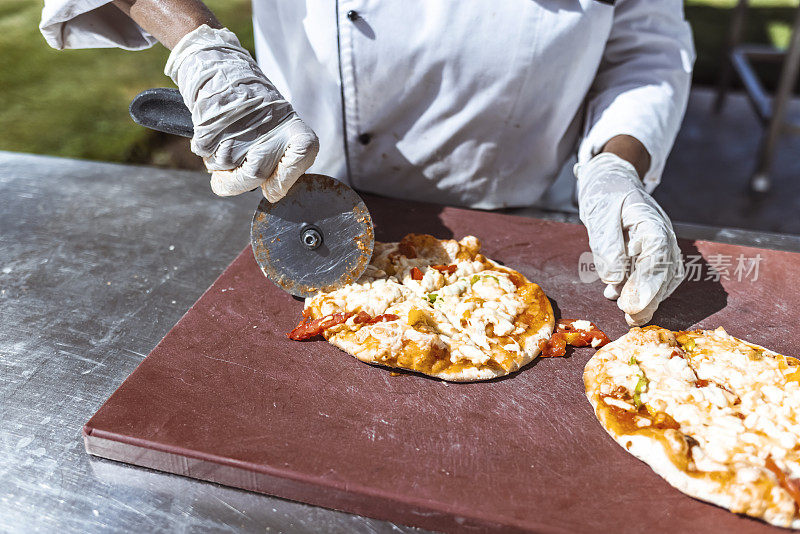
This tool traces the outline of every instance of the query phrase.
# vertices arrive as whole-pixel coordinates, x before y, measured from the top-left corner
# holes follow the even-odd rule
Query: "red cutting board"
[[[578,348],[563,358],[540,360],[509,377],[484,383],[450,384],[410,373],[393,376],[385,369],[366,365],[322,341],[292,342],[284,335],[299,321],[302,304],[264,279],[248,248],[242,252],[83,428],[86,448],[91,454],[179,474],[405,524],[443,530],[521,530],[545,532],[781,532],[763,524],[682,495],[618,445],[600,428],[584,395],[581,370],[594,351]],[[614,338],[628,331],[620,311],[602,296],[601,283],[583,284],[578,277],[579,256],[589,249],[582,226],[368,197],[379,240],[396,240],[408,232],[427,232],[443,238],[471,234],[481,237],[487,255],[519,270],[542,286],[563,318],[590,318]],[[730,333],[788,354],[799,354],[797,336],[789,335],[800,321],[796,280],[800,278],[800,255],[704,242],[682,244],[685,254],[703,256],[702,281],[687,281],[661,308],[653,321],[669,328],[725,326]],[[714,280],[706,262],[741,255],[747,258],[761,257],[757,281],[752,273],[739,282],[731,266],[728,279]]]

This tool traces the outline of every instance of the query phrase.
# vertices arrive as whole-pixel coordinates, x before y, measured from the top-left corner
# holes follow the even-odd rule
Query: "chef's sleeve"
[[[39,29],[50,46],[57,49],[90,48],[102,48],[117,47],[130,50],[137,50],[150,47],[157,41],[108,0],[45,0]]]
[[[651,156],[651,165],[643,180],[648,191],[652,191],[660,181],[665,161],[675,139],[686,108],[695,54],[690,27],[684,18],[682,0],[618,0],[614,8],[614,18],[601,63],[586,102],[585,129],[578,151],[578,161],[584,163],[596,155],[611,138],[623,134],[632,136],[643,144]]]

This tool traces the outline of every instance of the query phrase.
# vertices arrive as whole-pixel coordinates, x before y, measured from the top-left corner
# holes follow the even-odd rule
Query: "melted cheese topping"
[[[773,523],[788,526],[798,518],[794,501],[764,464],[769,456],[789,478],[800,478],[800,389],[798,361],[730,336],[721,327],[713,331],[673,332],[656,328],[643,330],[636,329],[600,350],[591,363],[598,371],[595,380],[599,385],[594,398],[600,411],[605,404],[608,428],[615,436],[643,434],[652,436],[656,429],[657,414],[667,414],[678,425],[680,434],[672,451],[685,472],[723,477],[736,488],[731,506],[732,511],[763,517]],[[661,428],[661,434],[668,434],[672,430]]]
[[[440,374],[468,367],[487,367],[502,375],[515,370],[538,354],[538,341],[549,337],[553,327],[553,314],[545,295],[538,286],[527,281],[521,274],[496,264],[479,254],[480,242],[470,235],[461,240],[437,240],[429,236],[407,236],[415,247],[415,254],[404,255],[399,243],[377,243],[371,263],[357,282],[328,293],[320,293],[305,302],[313,319],[341,312],[354,313],[365,312],[372,316],[390,314],[398,316],[398,320],[371,324],[357,324],[353,316],[346,323],[326,330],[325,335],[329,339],[354,333],[351,337],[373,361],[395,366],[397,356],[410,342],[419,349],[419,357],[413,368],[431,374],[429,367],[439,367]],[[443,362],[420,362],[435,352]]]

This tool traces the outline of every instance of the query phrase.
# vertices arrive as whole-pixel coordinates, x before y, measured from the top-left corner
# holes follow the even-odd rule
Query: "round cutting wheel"
[[[251,243],[255,258],[265,275],[278,286],[295,296],[309,297],[321,290],[328,291],[356,281],[364,271],[372,255],[374,244],[374,235],[371,217],[364,202],[351,188],[327,176],[306,174],[295,183],[284,198],[273,204],[263,198],[254,215],[251,228]]]

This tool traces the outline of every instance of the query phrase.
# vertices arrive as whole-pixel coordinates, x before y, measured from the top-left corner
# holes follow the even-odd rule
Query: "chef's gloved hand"
[[[574,172],[578,180],[579,217],[586,227],[595,265],[600,278],[607,286],[603,295],[610,299],[615,299],[630,326],[642,325],[650,321],[659,304],[675,290],[683,279],[685,271],[676,237],[669,218],[657,203],[645,190],[633,165],[613,153],[605,152],[599,154],[586,163],[575,165]]]
[[[264,75],[251,56],[240,44],[236,36],[227,29],[215,29],[202,25],[182,38],[171,52],[164,71],[177,85],[192,116],[194,135],[191,141],[191,151],[202,157],[211,175],[211,187],[215,193],[222,196],[236,195],[261,186],[264,196],[271,202],[278,201],[312,164],[318,152],[319,142],[314,132],[301,121],[291,106]]]

